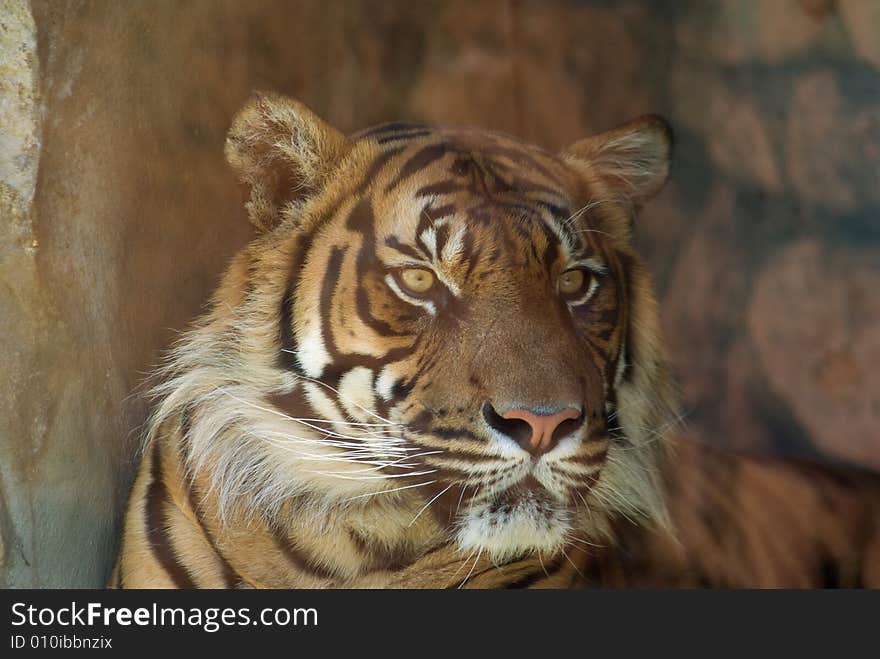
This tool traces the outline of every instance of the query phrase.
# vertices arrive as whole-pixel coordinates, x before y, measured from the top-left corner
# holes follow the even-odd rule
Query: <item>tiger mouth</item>
[[[487,505],[487,513],[493,515],[506,516],[525,506],[531,507],[535,514],[548,519],[560,510],[567,508],[566,502],[537,480],[533,475],[529,474],[519,482],[513,485],[489,498]]]
[[[512,487],[497,497],[487,501],[477,500],[459,515],[453,526],[453,536],[463,551],[485,551],[497,559],[505,559],[523,553],[537,552],[549,555],[561,549],[571,534],[575,518],[575,510],[550,496],[548,492],[542,493],[526,488]]]
[[[451,476],[441,479],[427,498],[438,519],[450,523],[468,511],[477,508],[484,509],[487,514],[503,516],[527,504],[533,507],[535,513],[549,519],[555,514],[565,511],[574,514],[579,506],[586,506],[589,492],[598,481],[601,471],[601,465],[596,466],[588,473],[577,475],[577,481],[573,481],[572,476],[551,466],[538,463],[530,459],[525,459],[517,465],[511,465],[499,473],[481,478],[461,479]],[[559,474],[569,475],[567,482],[560,479]]]

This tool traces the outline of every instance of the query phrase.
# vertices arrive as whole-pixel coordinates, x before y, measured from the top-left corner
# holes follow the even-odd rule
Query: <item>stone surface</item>
[[[781,185],[779,167],[766,117],[761,113],[754,95],[747,90],[736,90],[713,69],[701,64],[693,64],[681,58],[674,67],[671,82],[673,110],[681,125],[705,137],[713,165],[730,177],[738,178],[772,192],[779,192]],[[693,94],[695,88],[701,89],[703,93]]]
[[[871,0],[837,0],[838,10],[845,26],[849,33],[854,49],[863,60],[880,69],[880,26],[880,4]]]
[[[36,28],[28,3],[21,0],[1,0],[0,5],[0,216],[2,236],[0,243],[0,338],[4,376],[0,381],[0,546],[0,587],[24,582],[20,571],[23,537],[31,536],[35,531],[30,522],[30,494],[40,485],[32,482],[31,440],[36,441],[34,431],[44,417],[27,382],[40,374],[41,343],[48,331],[50,314],[41,301],[36,255],[38,245],[32,208],[37,178],[41,132],[39,116],[39,76]]]
[[[27,3],[16,0],[0,0],[0,182],[3,186],[5,203],[16,205],[21,212],[19,217],[23,217],[32,203],[36,181],[39,150],[39,129],[37,84],[39,75],[36,48],[36,29]]]
[[[877,165],[880,154],[880,87],[875,87],[873,96],[853,102],[845,97],[837,78],[831,70],[825,69],[805,76],[795,82],[786,127],[786,166],[791,183],[800,198],[810,203],[831,206],[838,210],[851,210],[867,203],[880,204],[880,169]]]
[[[692,218],[691,226],[680,232],[676,255],[668,281],[661,294],[661,311],[664,330],[672,359],[681,382],[685,401],[686,421],[699,436],[711,443],[761,449],[767,445],[767,432],[753,410],[754,391],[760,384],[755,358],[748,347],[744,318],[751,282],[749,251],[754,243],[743,235],[735,188],[729,184],[719,184],[710,191],[700,219]],[[659,260],[659,253],[651,260]]]
[[[517,102],[512,57],[511,28],[511,12],[507,2],[496,0],[481,4],[457,0],[445,4],[436,16],[437,28],[424,35],[422,66],[413,85],[406,94],[404,113],[420,121],[458,125],[484,123],[488,128],[515,133],[518,127]]]
[[[764,2],[745,3],[738,0],[712,0],[691,5],[688,11],[681,12],[675,28],[678,41],[687,48],[700,51],[704,54],[727,64],[740,64],[757,61],[775,64],[787,58],[799,55],[821,40],[830,26],[831,21],[828,3],[799,0],[772,0]]]
[[[636,116],[658,110],[658,101],[663,91],[666,64],[672,45],[669,30],[655,28],[662,22],[657,9],[648,3],[623,1],[611,7],[568,3],[525,2],[513,20],[512,32],[515,48],[513,59],[521,117],[520,135],[553,148],[561,148],[580,137],[605,130]]]
[[[880,363],[880,268],[880,249],[840,250],[830,249],[815,240],[804,239],[789,246],[770,262],[757,281],[749,310],[748,324],[764,370],[773,387],[791,406],[800,421],[825,453],[853,463],[864,464],[880,470],[880,372],[875,366]]]
[[[676,368],[681,377],[688,411],[688,433],[706,441],[769,452],[843,459],[876,466],[880,451],[870,389],[858,379],[865,364],[876,364],[876,355],[866,352],[879,332],[870,308],[849,298],[863,279],[880,276],[880,259],[870,257],[880,244],[876,220],[880,204],[880,133],[880,75],[859,60],[869,61],[880,27],[870,3],[809,1],[797,2],[740,3],[723,1],[690,5],[671,20],[676,49],[668,73],[667,110],[679,134],[671,195],[665,194],[640,223],[641,240],[660,284],[662,309]],[[825,306],[830,317],[842,313],[858,335],[859,357],[829,349],[817,371],[808,375],[793,366],[809,343],[801,331],[819,321],[798,296],[807,296]],[[805,240],[816,246],[833,270],[823,274],[835,285],[818,285],[815,294],[794,286],[774,305],[768,293],[770,271]],[[785,341],[772,343],[764,333],[770,325]],[[847,394],[828,395],[828,387]]]

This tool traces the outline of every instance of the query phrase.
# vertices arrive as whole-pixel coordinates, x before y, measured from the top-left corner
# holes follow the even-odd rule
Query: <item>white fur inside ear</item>
[[[602,169],[604,175],[614,177],[628,185],[637,196],[649,196],[655,188],[659,189],[668,172],[668,148],[658,135],[651,132],[634,132],[614,139],[604,146],[596,162]]]
[[[662,187],[668,176],[672,146],[670,129],[666,122],[657,116],[650,115],[632,121],[620,127],[580,141],[574,144],[563,153],[564,158],[575,166],[604,181],[614,190],[637,201],[643,201],[655,195]]]
[[[246,205],[252,223],[261,231],[270,230],[276,226],[292,203],[297,203],[313,191],[318,190],[347,150],[349,144],[345,137],[299,102],[276,94],[258,92],[236,116],[228,133],[225,150],[228,162],[241,180],[251,188],[251,196]]]

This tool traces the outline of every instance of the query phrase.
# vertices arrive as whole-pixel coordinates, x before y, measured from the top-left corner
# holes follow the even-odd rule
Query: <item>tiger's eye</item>
[[[435,276],[430,270],[419,268],[408,268],[400,271],[400,279],[405,286],[412,292],[422,294],[427,292],[434,286],[435,280]]]
[[[585,276],[583,270],[577,269],[573,269],[565,272],[560,275],[558,284],[560,293],[567,295],[573,295],[580,291],[584,284]]]

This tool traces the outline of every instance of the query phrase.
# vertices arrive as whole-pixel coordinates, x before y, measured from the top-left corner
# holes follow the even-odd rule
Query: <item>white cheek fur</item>
[[[325,346],[322,333],[319,327],[315,326],[308,329],[298,343],[296,351],[298,360],[307,376],[314,378],[319,378],[323,372],[326,365],[330,363],[330,358]]]

